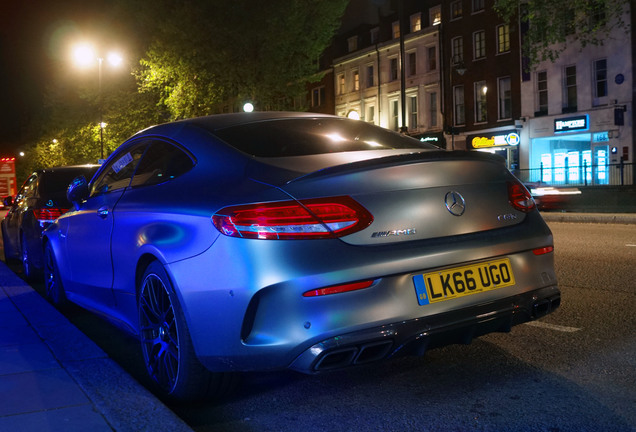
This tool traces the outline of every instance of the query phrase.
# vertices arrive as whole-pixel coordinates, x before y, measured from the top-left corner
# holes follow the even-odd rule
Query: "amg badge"
[[[416,234],[416,229],[412,228],[408,228],[410,229],[403,229],[387,231],[374,232],[371,236],[372,238],[379,237],[399,236],[404,235],[411,235]]]

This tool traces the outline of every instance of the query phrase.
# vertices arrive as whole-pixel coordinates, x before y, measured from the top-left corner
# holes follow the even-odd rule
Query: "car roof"
[[[150,127],[142,132],[146,133],[156,128],[175,127],[180,127],[190,125],[197,126],[208,131],[212,131],[238,125],[263,121],[287,119],[302,118],[331,118],[344,120],[344,118],[336,116],[316,113],[294,112],[277,112],[272,112],[233,113],[219,114],[180,120]]]

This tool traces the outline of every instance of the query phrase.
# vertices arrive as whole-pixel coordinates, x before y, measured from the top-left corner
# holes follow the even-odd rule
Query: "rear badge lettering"
[[[517,215],[510,213],[508,214],[502,214],[497,216],[498,221],[502,222],[507,221],[513,221],[517,219]]]
[[[371,236],[372,238],[396,236],[411,235],[417,234],[416,233],[416,229],[412,228],[408,228],[410,229],[405,229],[386,231],[374,232]]]

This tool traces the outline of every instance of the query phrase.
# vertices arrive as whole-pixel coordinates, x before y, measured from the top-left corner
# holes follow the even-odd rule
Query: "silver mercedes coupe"
[[[44,232],[46,296],[58,306],[68,300],[103,315],[138,336],[148,372],[159,394],[169,399],[188,400],[222,392],[236,372],[289,369],[311,374],[411,354],[421,355],[429,348],[468,341],[489,332],[507,332],[515,325],[544,316],[559,307],[560,295],[554,269],[553,238],[527,190],[506,168],[501,158],[481,152],[445,151],[373,125],[340,117],[303,113],[242,113],[203,117],[160,125],[143,130],[117,148],[91,180],[79,177],[69,186],[68,196],[74,207]]]

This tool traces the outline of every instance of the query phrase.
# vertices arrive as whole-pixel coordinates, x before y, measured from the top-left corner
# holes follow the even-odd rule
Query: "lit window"
[[[420,31],[422,27],[421,24],[421,13],[418,13],[410,16],[410,26],[411,32],[416,32]]]
[[[504,53],[510,51],[510,40],[509,25],[505,24],[497,26],[497,53]]]
[[[474,84],[475,118],[475,122],[478,123],[487,122],[487,87],[485,81],[479,81]]]
[[[353,91],[357,91],[360,90],[360,86],[359,71],[357,70],[356,69],[353,73]]]
[[[392,37],[395,39],[400,37],[400,26],[399,21],[395,21],[397,22],[393,22],[392,27]]]
[[[453,1],[450,6],[451,14],[451,20],[457,19],[462,17],[463,12],[462,5],[462,0],[456,0],[458,1]]]

